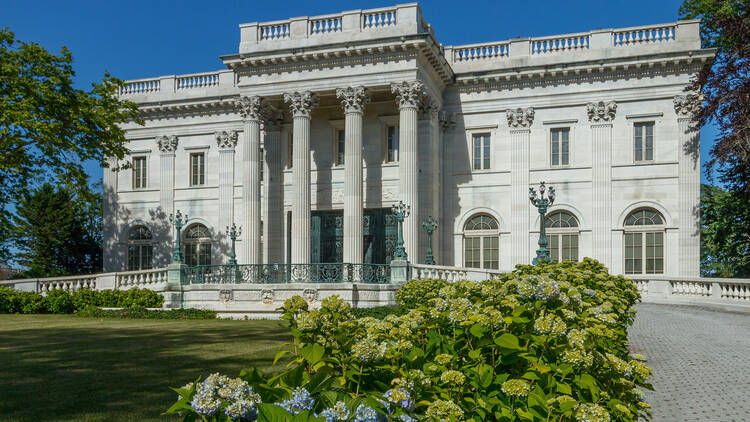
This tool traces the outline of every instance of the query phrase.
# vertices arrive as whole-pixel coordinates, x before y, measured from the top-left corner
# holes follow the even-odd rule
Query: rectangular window
[[[341,129],[335,129],[335,138],[334,153],[335,155],[334,164],[338,166],[344,165],[345,161],[345,130]]]
[[[638,274],[642,273],[642,233],[624,233],[625,259],[625,274]]]
[[[659,274],[663,273],[664,260],[663,247],[663,232],[649,232],[644,233],[646,238],[646,247],[645,251],[646,271],[647,274]]]
[[[464,242],[465,248],[464,252],[465,260],[465,266],[471,268],[481,268],[481,237],[466,237]]]
[[[653,150],[654,142],[653,138],[654,128],[654,122],[647,122],[643,123],[634,123],[634,162],[653,161]]]
[[[570,128],[558,128],[550,130],[551,138],[551,166],[562,166],[569,165],[569,140]]]
[[[201,186],[205,184],[205,153],[194,153],[190,155],[190,186]]]
[[[578,243],[579,239],[577,234],[553,234],[548,236],[551,259],[556,262],[569,261],[578,261]]]
[[[483,268],[488,269],[498,269],[499,259],[499,238],[496,236],[492,236],[488,237],[483,237],[483,258],[484,264]]]
[[[473,136],[473,170],[483,170],[490,169],[490,159],[491,155],[490,150],[490,134],[477,134]]]
[[[133,157],[133,178],[132,183],[133,189],[141,189],[147,187],[147,168],[146,157]]]
[[[386,157],[386,162],[397,162],[399,158],[399,126],[387,126],[387,137],[386,142],[387,146]]]

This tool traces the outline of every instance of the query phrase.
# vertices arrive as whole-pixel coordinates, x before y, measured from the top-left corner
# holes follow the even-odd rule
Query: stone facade
[[[485,234],[498,240],[477,246],[479,253],[497,254],[497,263],[478,261],[505,271],[532,260],[539,231],[539,216],[528,200],[528,189],[543,181],[557,189],[557,200],[549,212],[563,211],[576,218],[576,257],[594,256],[616,273],[626,272],[626,242],[633,241],[626,223],[631,212],[647,208],[662,217],[656,247],[661,247],[661,274],[697,277],[699,261],[698,216],[700,168],[698,135],[690,130],[691,97],[683,92],[691,77],[713,60],[714,50],[701,49],[697,21],[457,46],[443,46],[415,3],[393,7],[240,25],[239,53],[221,57],[227,70],[127,81],[120,96],[139,104],[145,125],[125,124],[131,156],[145,162],[145,182],[136,187],[134,170],[105,171],[105,271],[121,271],[132,265],[130,229],[142,225],[150,229],[153,267],[165,266],[169,259],[174,232],[167,217],[178,210],[189,215],[188,225],[203,224],[210,232],[210,263],[227,263],[229,243],[225,227],[234,222],[244,227],[237,244],[239,263],[310,262],[311,212],[343,209],[343,261],[355,263],[362,254],[363,209],[387,208],[401,200],[412,207],[403,229],[409,260],[422,262],[427,244],[420,222],[431,215],[440,223],[432,242],[438,265],[467,266],[467,223],[480,214],[496,222]],[[398,151],[389,151],[389,137],[398,131]]]

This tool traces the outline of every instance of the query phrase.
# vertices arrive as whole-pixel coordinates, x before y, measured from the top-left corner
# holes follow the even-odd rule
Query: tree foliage
[[[119,100],[116,94],[123,81],[106,74],[101,82],[92,84],[90,92],[73,87],[73,56],[65,46],[56,56],[38,44],[18,41],[10,29],[0,29],[0,263],[8,259],[11,231],[8,227],[12,211],[9,206],[24,196],[28,186],[37,186],[45,181],[61,184],[73,190],[88,191],[87,176],[82,163],[93,159],[106,167],[105,156],[122,158],[127,154],[125,132],[118,124],[132,120],[138,121],[136,104]],[[73,199],[86,199],[85,194]]]
[[[725,190],[717,186],[703,185],[701,195],[701,267],[704,276],[719,277],[750,277],[750,203],[745,196]]]
[[[709,170],[717,165],[721,166],[746,163],[739,168],[747,170],[750,157],[750,0],[685,0],[680,9],[681,19],[701,18],[701,29],[704,46],[717,49],[717,56],[712,67],[703,69],[692,82],[688,89],[703,94],[703,107],[695,116],[694,124],[701,126],[714,121],[719,129],[719,136],[711,151],[711,158],[707,165]],[[749,184],[745,182],[743,188],[747,191]],[[745,173],[747,179],[750,174]]]
[[[101,271],[102,253],[101,196],[91,194],[89,198],[75,198],[74,192],[63,187],[57,188],[48,183],[41,186],[38,190],[25,194],[18,203],[13,222],[15,246],[18,250],[17,257],[18,261],[29,269],[13,278],[39,277],[89,273]],[[74,203],[83,204],[85,208],[70,206]]]

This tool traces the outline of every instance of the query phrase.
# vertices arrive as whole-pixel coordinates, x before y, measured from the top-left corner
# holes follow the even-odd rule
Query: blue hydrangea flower
[[[404,414],[400,416],[400,418],[401,422],[417,422],[417,420],[409,415]]]
[[[363,404],[362,404],[355,410],[355,417],[352,422],[379,422],[381,419],[379,414],[374,409]]]
[[[253,421],[257,419],[258,413],[255,403],[247,400],[239,400],[233,403],[232,403],[226,407],[225,412],[226,415],[233,420],[238,421]]]
[[[290,413],[295,414],[310,410],[314,407],[315,401],[310,394],[305,388],[298,387],[292,392],[292,397],[277,404],[284,408]]]
[[[397,388],[386,391],[383,396],[389,403],[393,403],[398,405],[407,410],[411,410],[413,406],[413,402],[408,391],[403,388]],[[386,407],[390,410],[390,406],[386,404]]]
[[[345,421],[350,417],[350,412],[345,403],[339,400],[333,407],[326,409],[322,412],[317,417],[325,418],[326,422],[330,422]]]

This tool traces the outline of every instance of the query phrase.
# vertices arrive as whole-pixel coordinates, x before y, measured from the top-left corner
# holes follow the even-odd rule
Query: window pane
[[[561,141],[561,165],[568,165],[569,161],[569,129],[565,129],[561,131],[562,140]]]
[[[624,235],[625,251],[625,273],[628,274],[642,273],[642,233],[627,233]]]
[[[481,264],[480,263],[480,245],[479,243],[481,238],[477,237],[467,237],[464,242],[465,244],[464,257],[465,255],[465,266],[472,268],[479,268]]]
[[[549,247],[552,260],[556,262],[560,262],[560,255],[559,250],[560,246],[559,241],[559,235],[548,235]]]
[[[559,130],[551,130],[551,165],[559,165],[560,154],[559,145]]]
[[[484,255],[483,268],[490,269],[497,269],[498,267],[499,256],[498,249],[499,240],[497,236],[490,237],[484,237],[483,239]]]
[[[489,169],[490,167],[490,139],[489,135],[485,135],[483,138],[484,147],[483,152],[483,169]]]
[[[205,155],[203,154],[199,154],[198,158],[199,162],[199,184],[204,186],[205,182]]]
[[[141,245],[142,253],[142,257],[140,269],[152,269],[152,245]]]
[[[475,135],[473,138],[474,147],[473,148],[473,166],[474,170],[481,169],[481,137]]]

